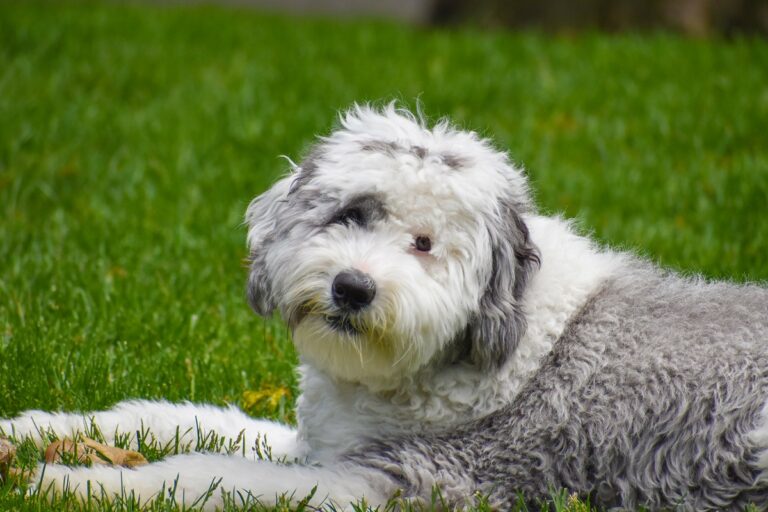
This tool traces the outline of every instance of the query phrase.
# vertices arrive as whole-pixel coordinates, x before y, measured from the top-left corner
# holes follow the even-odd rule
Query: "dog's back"
[[[761,474],[767,466],[759,457],[768,446],[768,421],[762,412],[768,399],[768,290],[757,286],[710,283],[663,274],[642,263],[632,263],[632,268],[606,283],[572,320],[551,354],[511,405],[456,432],[445,433],[431,439],[411,439],[380,445],[372,464],[383,468],[386,458],[393,455],[404,468],[392,477],[418,495],[428,493],[425,482],[456,490],[456,497],[480,490],[491,495],[492,502],[502,505],[515,499],[519,490],[530,500],[548,496],[551,489],[565,488],[591,496],[593,505],[632,507],[637,504],[658,507],[681,505],[689,509],[736,508],[750,502],[768,502],[768,482],[761,482]],[[450,483],[439,476],[452,474]],[[418,470],[407,461],[418,461]]]

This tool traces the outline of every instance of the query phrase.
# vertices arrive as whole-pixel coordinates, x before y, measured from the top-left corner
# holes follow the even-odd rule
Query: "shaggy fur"
[[[664,274],[641,263],[624,268],[631,271],[607,281],[572,320],[541,368],[510,405],[457,431],[416,438],[405,436],[347,456],[360,464],[381,469],[413,495],[427,495],[433,483],[443,484],[455,502],[473,488],[490,494],[493,503],[505,507],[516,499],[515,491],[523,491],[528,498],[545,496],[550,488],[565,488],[590,496],[593,504],[629,507],[643,505],[655,508],[680,504],[692,510],[741,508],[749,502],[766,505],[768,485],[761,477],[765,465],[757,463],[759,452],[750,441],[750,432],[763,421],[760,414],[768,392],[768,352],[765,348],[768,292],[762,288],[690,281]],[[448,475],[446,483],[434,475]]]
[[[274,454],[296,462],[286,465],[237,456],[194,454],[178,456],[134,470],[105,467],[74,469],[56,465],[47,467],[40,484],[73,488],[84,495],[91,480],[110,493],[131,492],[150,500],[162,485],[176,485],[189,503],[205,492],[216,478],[222,491],[253,495],[267,503],[286,490],[301,498],[317,485],[314,504],[385,503],[399,488],[407,498],[428,500],[435,485],[452,505],[464,505],[476,491],[487,495],[494,507],[509,507],[521,490],[531,502],[548,496],[550,489],[567,488],[602,506],[702,509],[737,509],[752,501],[763,509],[768,503],[768,289],[757,286],[710,282],[673,275],[628,255],[599,248],[573,231],[567,220],[536,215],[524,173],[488,142],[443,122],[429,129],[422,120],[391,106],[379,110],[358,106],[342,117],[340,129],[320,140],[299,167],[252,203],[246,215],[252,262],[248,290],[253,309],[266,316],[277,308],[291,329],[302,360],[297,429],[248,417],[235,409],[141,401],[124,402],[111,411],[87,414],[107,434],[150,428],[162,442],[181,432],[191,437],[196,426],[233,438],[243,431],[247,441],[266,435]],[[1,429],[31,436],[41,427],[63,436],[82,428],[84,415],[33,411],[0,423]],[[376,295],[360,309],[344,308],[336,298],[334,279],[345,271],[365,276]],[[221,495],[214,494],[207,506],[221,505]]]

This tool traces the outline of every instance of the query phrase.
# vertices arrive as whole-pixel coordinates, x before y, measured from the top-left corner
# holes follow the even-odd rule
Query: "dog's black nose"
[[[358,270],[353,269],[345,271],[339,273],[335,278],[332,285],[332,294],[335,304],[340,308],[351,311],[356,311],[361,309],[370,304],[373,300],[376,293],[376,289],[374,281],[370,276]]]

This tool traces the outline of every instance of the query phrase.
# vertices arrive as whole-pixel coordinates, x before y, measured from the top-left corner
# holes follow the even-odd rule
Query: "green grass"
[[[295,388],[295,354],[281,321],[258,319],[244,301],[244,230],[240,222],[247,203],[287,169],[279,154],[299,158],[310,140],[332,127],[336,111],[356,101],[399,99],[412,107],[418,97],[430,117],[450,116],[461,125],[493,137],[529,170],[542,210],[575,217],[602,242],[639,251],[666,266],[719,278],[768,280],[768,43],[760,40],[687,40],[663,34],[610,36],[590,34],[569,37],[410,28],[389,23],[296,19],[214,7],[150,7],[135,4],[0,3],[0,417],[31,408],[85,410],[104,408],[126,397],[145,397],[245,405],[252,413],[290,421]],[[244,392],[284,387],[293,391],[277,408],[245,398]],[[0,508],[47,509],[44,500],[26,501],[0,489]],[[67,511],[72,505],[62,499],[55,507]]]

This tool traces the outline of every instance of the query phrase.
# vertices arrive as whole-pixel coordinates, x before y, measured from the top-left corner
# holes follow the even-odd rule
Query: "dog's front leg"
[[[73,437],[79,434],[90,436],[96,429],[107,444],[113,444],[118,435],[129,436],[130,444],[136,446],[140,435],[145,442],[154,440],[162,446],[170,444],[177,445],[181,448],[201,449],[197,445],[206,441],[212,432],[225,442],[205,447],[223,450],[230,448],[230,441],[239,440],[243,449],[237,451],[248,457],[257,444],[267,444],[273,458],[304,459],[307,450],[298,439],[295,429],[273,421],[253,419],[234,407],[225,408],[187,403],[177,404],[161,401],[133,400],[119,403],[110,410],[87,413],[52,413],[34,410],[23,413],[14,419],[0,420],[0,434],[18,438],[31,438],[41,447],[49,442],[48,434],[52,432],[57,438]]]
[[[206,509],[221,508],[227,499],[238,505],[260,503],[273,506],[281,497],[294,504],[311,495],[308,503],[313,506],[330,505],[345,509],[363,499],[370,505],[382,505],[395,490],[390,480],[377,471],[358,466],[336,465],[330,467],[310,466],[296,464],[288,465],[215,454],[196,453],[171,457],[163,461],[132,469],[100,466],[73,468],[61,465],[49,465],[37,469],[36,488],[42,491],[71,492],[83,500],[89,497],[113,499],[119,497],[137,499],[142,503],[164,497],[186,506],[203,504]]]

